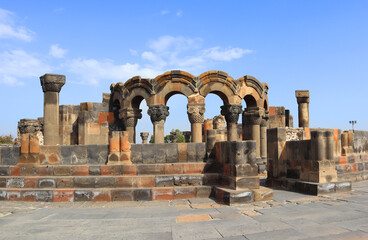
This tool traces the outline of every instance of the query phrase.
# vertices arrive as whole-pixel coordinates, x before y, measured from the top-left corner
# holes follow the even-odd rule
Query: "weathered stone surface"
[[[38,182],[38,187],[41,188],[54,188],[56,187],[56,183],[55,179],[51,178],[40,178]]]
[[[134,190],[132,189],[118,189],[116,190],[112,190],[112,201],[133,201],[134,199]]]
[[[95,180],[95,187],[98,188],[114,188],[115,186],[115,177],[96,177]]]
[[[15,165],[19,162],[18,161],[20,154],[20,147],[16,146],[13,146],[9,147],[1,147],[1,163],[4,165]]]
[[[137,201],[150,201],[152,200],[151,193],[151,189],[138,189],[134,190],[134,200]]]
[[[74,193],[74,201],[91,201],[92,199],[92,191],[90,190],[75,190]]]
[[[89,188],[93,188],[95,187],[96,177],[74,177],[74,187]]]
[[[105,164],[107,163],[108,153],[108,145],[87,145],[87,162],[90,164]]]
[[[96,175],[99,176],[97,175],[101,175],[101,167],[99,166],[89,166],[89,175],[94,175],[92,176]]]

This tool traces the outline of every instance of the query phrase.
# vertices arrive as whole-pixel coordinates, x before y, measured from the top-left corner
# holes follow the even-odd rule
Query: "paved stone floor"
[[[156,239],[230,239],[234,240],[241,239],[355,239],[368,239],[368,182],[361,182],[353,185],[354,190],[348,193],[329,195],[319,197],[277,190],[273,201],[242,205],[231,207],[219,204],[210,199],[204,199],[146,202],[123,202],[101,203],[82,202],[72,203],[38,203],[0,202],[0,239]]]

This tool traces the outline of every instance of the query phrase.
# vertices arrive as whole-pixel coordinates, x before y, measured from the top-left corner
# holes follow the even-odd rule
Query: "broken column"
[[[269,119],[268,113],[265,113],[265,114],[262,118],[260,126],[260,155],[264,166],[262,170],[263,171],[267,170],[266,169],[267,159],[267,135],[268,121],[268,117]]]
[[[44,145],[56,145],[60,143],[59,136],[59,93],[62,87],[65,83],[65,75],[50,74],[46,74],[40,77],[41,84],[44,94]]]
[[[298,104],[298,111],[299,127],[304,127],[308,128],[309,126],[309,101],[310,97],[309,90],[297,90],[295,91]]]
[[[190,142],[191,132],[192,131],[183,131],[183,133],[185,140],[186,143]]]
[[[196,142],[197,143],[202,142],[202,126],[204,121],[205,103],[188,103],[187,108],[188,117],[191,124],[192,142]]]
[[[130,109],[122,109],[121,113],[120,113],[119,117],[122,118],[127,131],[129,132],[129,141],[132,143],[136,143],[136,133],[135,131],[138,120],[142,118],[142,113],[141,115],[142,110],[137,108],[132,108]]]
[[[227,123],[227,140],[230,141],[237,141],[237,123],[239,118],[239,114],[242,112],[242,105],[234,104],[228,104],[221,106],[221,115],[224,115]]]
[[[147,140],[149,135],[149,132],[141,132],[140,135],[142,139],[142,144],[147,144]]]
[[[40,144],[38,136],[37,136],[41,128],[40,123],[38,120],[32,119],[21,119],[18,124],[18,128],[20,133],[21,151],[20,157],[18,163],[23,163],[21,164],[28,163],[33,164],[38,163],[38,156],[40,148]]]
[[[151,105],[153,106],[149,106],[148,113],[150,117],[154,127],[153,131],[154,137],[154,143],[164,143],[164,125],[166,118],[169,114],[168,109],[169,111],[169,107],[164,105]]]
[[[261,158],[260,149],[260,125],[264,114],[264,110],[263,108],[253,107],[249,107],[251,108],[246,108],[243,113],[243,122],[242,120],[243,128],[243,140],[255,140],[256,142],[256,156],[257,160]]]

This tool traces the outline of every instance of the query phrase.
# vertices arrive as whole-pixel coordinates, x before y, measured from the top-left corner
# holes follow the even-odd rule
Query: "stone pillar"
[[[129,142],[134,143],[136,143],[136,133],[135,128],[137,124],[138,119],[141,119],[142,117],[142,113],[141,115],[142,110],[137,108],[131,108],[129,109],[122,109],[120,112],[119,117],[124,120],[123,121],[126,128],[126,130],[129,134]]]
[[[326,159],[329,160],[333,160],[334,158],[334,135],[333,131],[327,131],[325,132],[326,144]]]
[[[149,132],[141,132],[140,135],[142,139],[142,144],[147,144],[147,140],[149,135]]]
[[[164,124],[167,116],[169,116],[169,107],[164,105],[151,105],[153,106],[149,106],[148,113],[150,117],[154,127],[153,131],[154,137],[154,143],[164,143]]]
[[[213,129],[213,120],[211,119],[205,119],[204,122],[203,131],[204,129],[204,137],[203,142],[207,142],[207,130],[209,130]]]
[[[172,143],[176,143],[177,141],[178,136],[177,132],[173,131],[175,132],[170,132],[170,136],[172,141]]]
[[[192,142],[196,142],[197,143],[202,142],[202,126],[204,121],[205,103],[188,103],[187,108],[188,117],[191,124]]]
[[[224,115],[227,123],[227,140],[230,141],[237,141],[238,136],[237,131],[237,124],[239,117],[239,115],[242,111],[242,105],[238,104],[228,104],[221,106],[221,115]]]
[[[263,117],[261,121],[260,128],[260,153],[262,160],[266,165],[267,162],[267,136],[268,120],[269,118],[267,112]]]
[[[32,119],[21,119],[18,123],[18,130],[19,128],[21,146],[20,153],[21,153],[19,158],[18,163],[23,164],[23,163],[32,164],[37,164],[39,161],[38,156],[40,148],[40,142],[38,136],[37,136],[41,128],[40,123],[38,120]]]
[[[253,107],[249,107],[251,108],[246,108],[243,113],[243,118],[242,122],[243,126],[243,140],[255,140],[256,142],[256,157],[259,162],[261,157],[260,150],[260,126],[262,119],[263,114],[264,116],[264,110],[263,108]]]
[[[60,143],[59,134],[59,93],[62,87],[65,83],[65,76],[63,75],[50,74],[46,74],[40,77],[41,84],[44,94],[44,145],[56,145]]]
[[[183,131],[183,133],[185,140],[186,143],[190,142],[191,132],[192,131]]]
[[[309,90],[297,90],[296,92],[296,96],[298,104],[298,113],[299,123],[299,127],[309,127],[309,98],[310,100]]]

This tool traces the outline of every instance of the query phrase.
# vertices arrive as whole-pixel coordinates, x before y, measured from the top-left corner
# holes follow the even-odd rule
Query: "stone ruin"
[[[104,93],[102,103],[85,102],[78,105],[59,105],[59,93],[65,82],[65,75],[46,74],[40,78],[44,97],[44,117],[37,119],[22,119],[18,124],[20,146],[0,147],[0,200],[69,202],[76,201],[107,201],[166,200],[211,197],[228,204],[267,200],[274,198],[271,187],[279,187],[314,194],[321,194],[350,190],[352,181],[367,180],[368,160],[367,156],[368,142],[368,132],[358,131],[342,131],[338,129],[318,129],[309,127],[309,91],[296,91],[298,105],[299,127],[293,129],[293,116],[283,107],[268,107],[268,85],[249,75],[236,79],[221,71],[205,72],[197,77],[183,71],[170,71],[151,79],[134,77],[123,83],[111,84],[111,94]],[[176,143],[176,133],[172,133],[172,143],[164,143],[164,124],[169,112],[166,102],[175,94],[183,94],[188,98],[187,111],[192,131],[184,131],[185,143]],[[142,144],[136,144],[136,124],[142,116],[140,105],[141,101],[146,101],[154,133],[154,144],[147,144],[149,133],[141,132]],[[204,119],[206,96],[212,92],[222,99],[221,114],[213,119]],[[238,125],[239,115],[243,116],[242,123]],[[246,102],[246,108],[242,109],[242,101]]]

